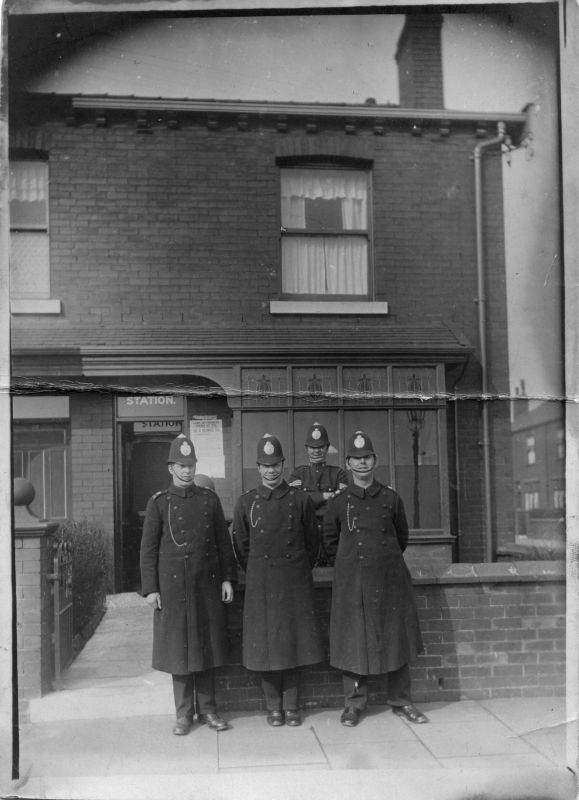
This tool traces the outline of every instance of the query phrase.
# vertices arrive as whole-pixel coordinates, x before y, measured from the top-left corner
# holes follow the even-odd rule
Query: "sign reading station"
[[[117,415],[119,419],[143,419],[176,418],[182,417],[184,412],[184,399],[182,396],[146,395],[130,396],[117,398]]]

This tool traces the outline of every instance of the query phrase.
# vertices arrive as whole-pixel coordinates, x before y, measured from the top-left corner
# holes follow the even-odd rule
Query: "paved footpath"
[[[238,713],[226,715],[232,729],[218,734],[198,724],[187,737],[172,736],[172,694],[170,676],[151,670],[151,611],[136,594],[111,595],[107,612],[97,631],[67,672],[64,689],[31,702],[31,723],[20,730],[20,776],[2,796],[56,800],[189,800],[302,800],[357,800],[362,796],[388,800],[485,800],[495,799],[572,800],[577,797],[576,778],[568,763],[574,763],[565,716],[565,698],[501,699],[421,704],[432,722],[415,727],[383,707],[373,707],[355,730],[339,725],[339,709],[307,712],[302,728],[269,729],[262,714]]]

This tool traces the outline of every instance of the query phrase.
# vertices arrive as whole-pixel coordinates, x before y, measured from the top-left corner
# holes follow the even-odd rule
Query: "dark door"
[[[122,591],[140,591],[139,556],[143,522],[147,502],[153,494],[168,487],[171,480],[167,467],[167,456],[170,444],[179,431],[175,431],[141,434],[134,434],[133,423],[122,423],[123,472],[122,533]]]

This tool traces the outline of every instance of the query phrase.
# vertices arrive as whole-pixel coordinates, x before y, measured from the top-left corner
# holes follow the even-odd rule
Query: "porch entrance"
[[[121,456],[122,460],[121,515],[121,582],[120,591],[140,591],[139,553],[142,530],[147,501],[155,493],[166,488],[170,482],[170,476],[167,469],[167,459],[170,443],[182,430],[182,423],[178,421],[165,421],[156,423],[160,430],[143,431],[138,427],[143,423],[133,422],[120,422]]]

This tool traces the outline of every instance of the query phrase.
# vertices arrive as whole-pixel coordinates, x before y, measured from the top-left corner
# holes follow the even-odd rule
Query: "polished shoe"
[[[228,723],[218,715],[214,713],[208,713],[206,714],[199,714],[198,719],[199,724],[206,724],[214,730],[218,731],[222,731],[228,729]]]
[[[269,711],[267,717],[267,722],[270,726],[274,727],[278,727],[284,725],[285,720],[283,711]]]
[[[425,714],[422,712],[412,704],[408,704],[401,706],[393,706],[392,709],[394,714],[405,718],[410,722],[417,724],[423,724],[429,721]]]
[[[300,726],[302,723],[300,712],[297,710],[285,710],[285,721],[288,726]]]
[[[185,717],[177,718],[177,719],[173,728],[173,734],[179,736],[187,735],[190,731],[192,727],[192,719]]]
[[[340,720],[341,724],[350,727],[354,727],[358,724],[360,716],[360,710],[356,708],[345,708],[341,715]]]

